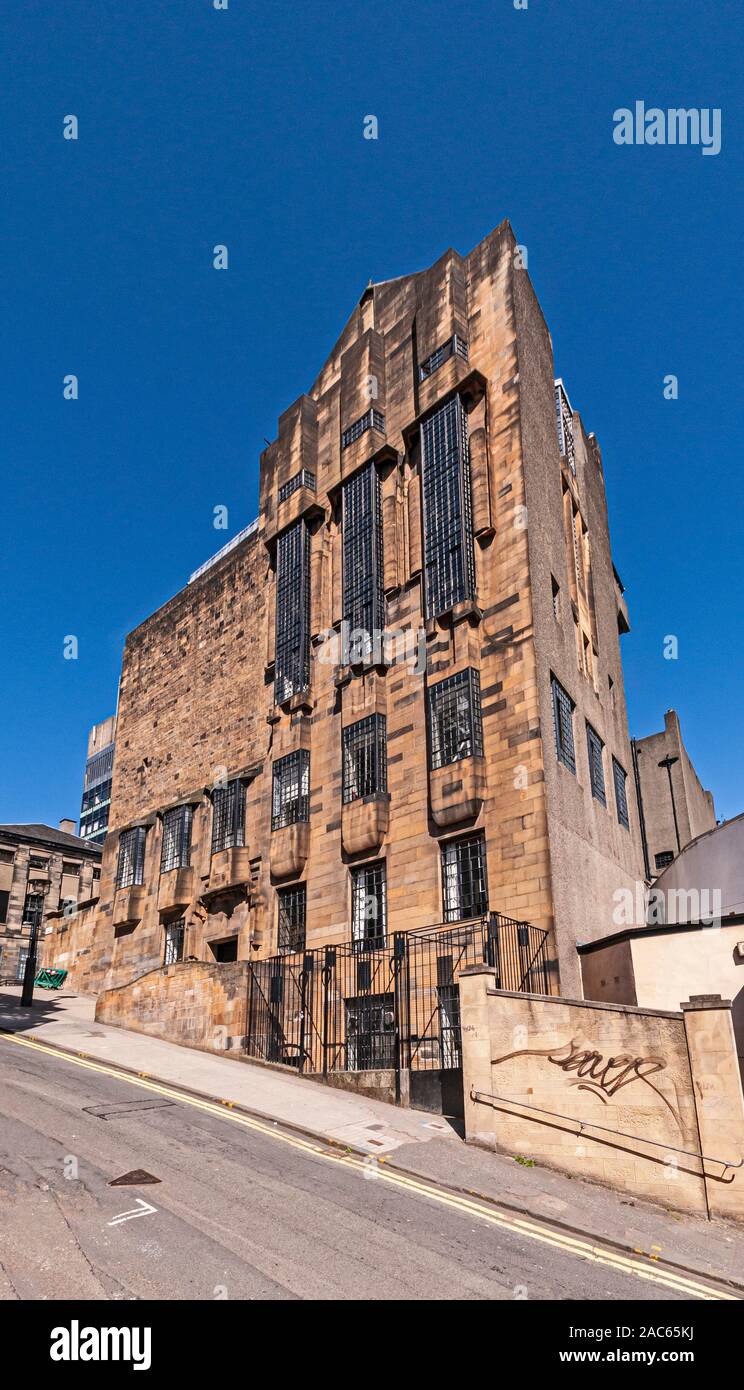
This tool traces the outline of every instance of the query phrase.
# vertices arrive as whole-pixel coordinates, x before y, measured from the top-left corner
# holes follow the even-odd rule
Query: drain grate
[[[135,1169],[130,1171],[108,1183],[109,1186],[125,1186],[134,1185],[157,1184],[162,1181],[145,1170],[139,1169]]]

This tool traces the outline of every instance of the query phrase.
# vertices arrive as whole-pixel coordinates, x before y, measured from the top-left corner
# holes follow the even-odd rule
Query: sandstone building
[[[22,983],[32,930],[36,927],[39,953],[42,945],[41,928],[49,912],[61,914],[59,921],[63,921],[65,904],[69,907],[96,898],[100,873],[101,849],[76,837],[74,820],[61,820],[58,829],[42,824],[0,824],[0,980]]]
[[[239,961],[352,940],[374,948],[399,931],[477,918],[491,908],[549,931],[553,989],[581,991],[576,944],[612,930],[613,893],[643,878],[619,640],[629,618],[612,560],[601,453],[555,376],[550,336],[507,222],[465,256],[449,250],[430,269],[368,286],[311,387],[280,417],[277,437],[261,455],[258,521],[126,639],[121,679],[109,829],[104,849],[100,899],[89,935],[79,984],[116,985],[172,960]]]
[[[674,709],[665,713],[665,726],[662,732],[632,742],[636,779],[641,832],[649,879],[663,871],[690,841],[717,826],[712,792],[703,789],[682,739],[679,718]]]

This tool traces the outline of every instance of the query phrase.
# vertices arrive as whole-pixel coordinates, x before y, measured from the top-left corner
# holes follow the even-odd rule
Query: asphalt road
[[[190,1101],[148,1091],[98,1069],[60,1058],[0,1036],[0,1300],[41,1299],[422,1300],[548,1300],[685,1299],[691,1295],[585,1259],[536,1235],[494,1223],[423,1181],[399,1187],[392,1176],[380,1179],[376,1160],[360,1161],[349,1155],[313,1152],[318,1144],[266,1124],[250,1127],[231,1114],[214,1114]],[[111,1187],[112,1180],[142,1168],[160,1182]]]

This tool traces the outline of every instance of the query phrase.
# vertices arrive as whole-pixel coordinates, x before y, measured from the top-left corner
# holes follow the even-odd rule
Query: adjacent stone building
[[[675,710],[668,710],[664,716],[665,726],[662,732],[632,742],[642,837],[648,878],[653,877],[663,871],[690,841],[716,826],[716,817],[712,793],[703,788],[682,740],[679,718]]]
[[[576,944],[612,930],[614,894],[643,878],[619,640],[629,621],[611,553],[601,453],[555,376],[551,340],[511,230],[504,222],[466,257],[450,249],[430,269],[368,286],[311,387],[280,417],[277,438],[261,455],[258,521],[127,638],[122,669],[110,816],[97,914],[78,984],[115,986],[171,960],[239,961],[351,940],[374,948],[397,931],[462,922],[494,909],[549,931],[553,989],[575,994],[581,989]]]
[[[75,821],[61,820],[58,829],[42,824],[0,824],[0,980],[22,983],[32,930],[38,928],[39,959],[42,947],[42,928],[48,913],[59,912],[63,920],[67,904],[68,917],[72,906],[97,898],[101,853],[100,848],[81,840],[75,833]]]

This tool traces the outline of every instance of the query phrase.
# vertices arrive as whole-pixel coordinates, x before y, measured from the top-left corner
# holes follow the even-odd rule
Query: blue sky
[[[628,0],[616,7],[585,0],[533,0],[519,12],[510,0],[355,4],[233,0],[220,12],[207,0],[23,0],[3,16],[2,154],[4,521],[0,561],[0,821],[49,821],[78,814],[87,728],[114,708],[124,635],[183,585],[189,573],[256,514],[258,456],[281,411],[308,387],[365,284],[425,267],[450,245],[465,253],[506,215],[529,251],[529,267],[573,404],[602,442],[616,564],[626,586],[633,629],[622,641],[632,732],[640,736],[662,727],[664,709],[675,706],[695,765],[724,817],[744,810],[741,393],[739,388],[742,194],[741,7],[732,0]],[[612,113],[638,100],[649,106],[721,108],[722,152],[706,158],[699,147],[615,146]],[[229,246],[229,271],[212,268],[212,247]],[[79,376],[79,400],[63,400],[63,377]],[[363,140],[363,117],[378,116],[379,140]],[[229,507],[229,531],[212,529],[216,505]],[[64,115],[79,119],[78,141],[62,139]],[[663,378],[678,375],[679,400],[664,400]],[[79,639],[78,660],[64,660],[63,642],[70,633]],[[678,637],[678,660],[664,660],[664,638]]]

